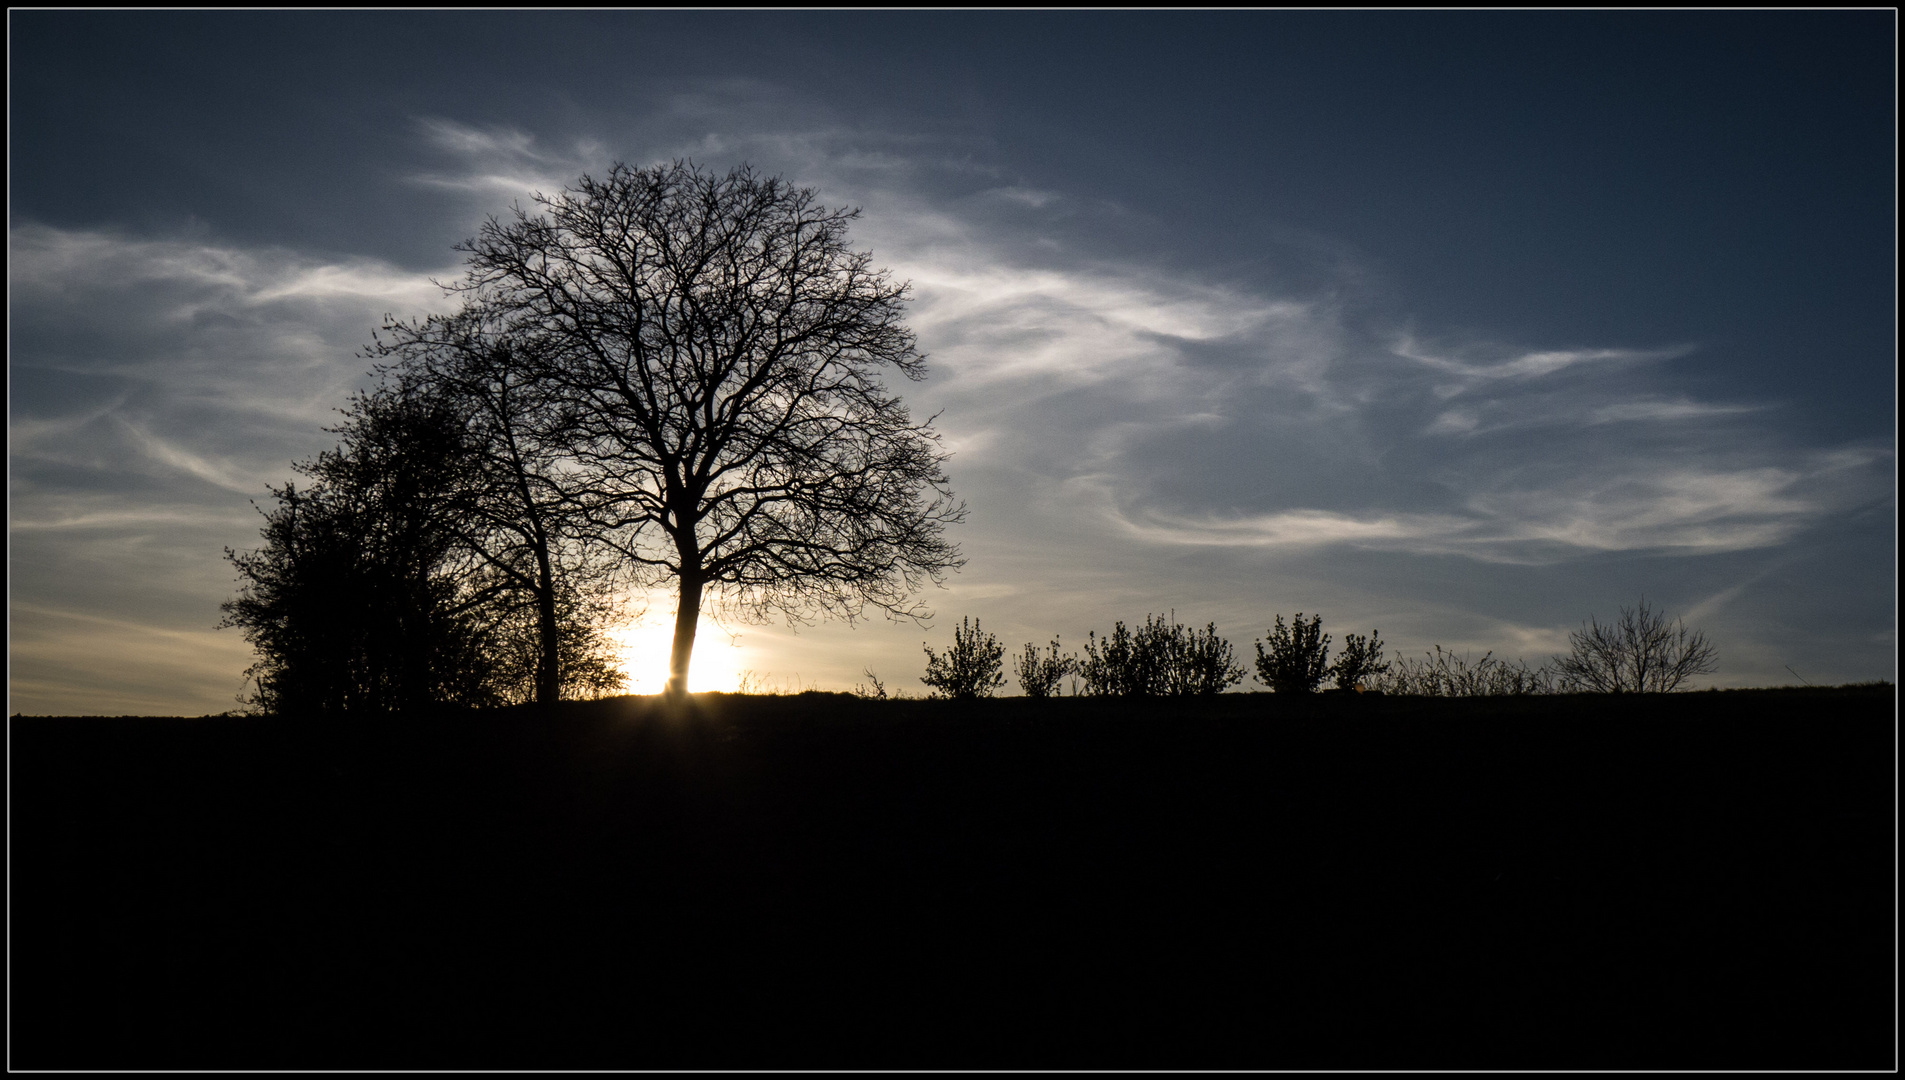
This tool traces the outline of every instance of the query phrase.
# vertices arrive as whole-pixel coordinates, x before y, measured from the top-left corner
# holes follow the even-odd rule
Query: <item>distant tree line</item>
[[[1475,661],[1437,647],[1420,658],[1387,658],[1379,633],[1348,634],[1334,662],[1330,658],[1331,636],[1321,631],[1321,616],[1296,614],[1288,624],[1277,614],[1266,638],[1255,642],[1255,678],[1277,694],[1314,694],[1330,679],[1336,691],[1454,697],[1565,693],[1657,693],[1683,690],[1694,676],[1714,671],[1717,653],[1704,634],[1653,609],[1644,598],[1608,625],[1592,619],[1570,634],[1570,652],[1536,668],[1495,659],[1491,651]],[[1148,616],[1135,631],[1117,621],[1110,635],[1089,634],[1084,656],[1063,652],[1056,637],[1043,650],[1028,641],[1013,662],[1019,685],[1028,697],[1056,696],[1069,675],[1073,693],[1086,696],[1169,697],[1217,694],[1242,681],[1246,673],[1212,623],[1199,630],[1170,619]],[[938,698],[983,698],[1004,684],[1004,646],[976,620],[962,619],[951,648],[940,654],[927,645],[928,670],[922,679]]]

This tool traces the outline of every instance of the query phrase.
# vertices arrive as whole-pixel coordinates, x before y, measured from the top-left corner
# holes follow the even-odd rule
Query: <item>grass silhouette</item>
[[[697,695],[681,710],[647,697],[423,716],[331,720],[12,718],[12,1066],[20,1068],[566,1067],[1889,1068],[1893,1044],[1893,687],[1883,685],[1644,696],[1429,699],[1242,694],[1180,699],[866,700],[842,694]]]

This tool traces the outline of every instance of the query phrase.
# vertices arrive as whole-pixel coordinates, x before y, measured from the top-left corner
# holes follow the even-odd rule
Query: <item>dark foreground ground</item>
[[[1895,694],[1884,688],[1468,701],[1248,696],[1127,707],[1093,700],[875,703],[834,696],[703,699],[692,716],[666,715],[647,698],[433,718],[315,723],[244,719],[11,719],[11,1065],[15,1068],[661,1067],[1888,1068],[1895,1066]]]

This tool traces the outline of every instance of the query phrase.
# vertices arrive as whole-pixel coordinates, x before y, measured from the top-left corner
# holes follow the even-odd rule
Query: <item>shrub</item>
[[[1175,623],[1174,612],[1169,619],[1147,615],[1143,626],[1134,633],[1120,621],[1109,636],[1099,640],[1093,631],[1088,641],[1085,659],[1077,666],[1088,694],[1102,696],[1158,697],[1216,694],[1244,678],[1244,669],[1236,663],[1231,645],[1215,633],[1214,622],[1199,630]]]
[[[1581,629],[1570,634],[1571,655],[1555,659],[1563,689],[1570,692],[1673,692],[1694,676],[1715,670],[1716,653],[1702,631],[1689,632],[1678,618],[1670,624],[1664,614],[1653,611],[1643,597],[1633,609],[1622,607],[1618,621],[1605,627],[1591,618]]]
[[[1437,646],[1420,660],[1400,658],[1394,662],[1393,671],[1375,681],[1374,687],[1391,694],[1460,697],[1538,694],[1556,692],[1556,673],[1545,666],[1531,669],[1521,659],[1511,663],[1493,658],[1491,650],[1476,662]]]
[[[1294,618],[1291,626],[1286,628],[1279,614],[1267,640],[1256,643],[1258,680],[1278,693],[1313,693],[1329,671],[1327,660],[1330,637],[1320,633],[1320,615],[1314,616],[1306,623],[1300,611]]]
[[[1111,634],[1104,639],[1097,639],[1094,631],[1089,632],[1085,658],[1080,665],[1079,674],[1084,681],[1084,693],[1093,696],[1153,696],[1160,685],[1155,673],[1155,659],[1126,628],[1122,621],[1117,621]]]
[[[1026,643],[1023,652],[1015,661],[1016,674],[1020,685],[1026,695],[1032,697],[1057,696],[1060,682],[1068,674],[1076,672],[1078,665],[1076,657],[1071,655],[1061,655],[1059,642],[1056,636],[1051,642],[1046,653],[1042,655],[1032,643]]]
[[[981,633],[979,621],[962,618],[961,625],[954,630],[954,645],[943,655],[936,654],[930,646],[922,645],[928,660],[927,670],[921,681],[934,689],[934,697],[966,699],[991,696],[993,690],[1005,683],[1002,673],[1003,648],[994,635]]]
[[[1354,691],[1359,685],[1372,684],[1390,670],[1391,664],[1383,659],[1384,647],[1377,630],[1366,638],[1352,633],[1345,635],[1343,650],[1338,660],[1328,671],[1334,676],[1338,689]]]
[[[1232,647],[1228,641],[1216,635],[1214,623],[1208,623],[1202,631],[1174,626],[1168,639],[1167,692],[1174,696],[1197,696],[1217,694],[1245,678],[1246,671],[1235,659]]]

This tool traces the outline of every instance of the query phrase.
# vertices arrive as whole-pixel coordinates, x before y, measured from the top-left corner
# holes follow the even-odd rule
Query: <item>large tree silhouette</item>
[[[807,190],[739,168],[721,177],[681,162],[642,170],[617,164],[602,182],[584,175],[575,188],[535,200],[544,212],[491,221],[465,246],[471,268],[461,288],[537,356],[545,378],[570,403],[569,451],[586,482],[576,489],[600,535],[649,586],[672,579],[679,593],[668,691],[685,693],[694,637],[705,593],[746,617],[831,615],[852,620],[870,606],[898,615],[924,615],[911,596],[961,562],[942,527],[964,516],[948,488],[937,438],[880,382],[883,368],[920,380],[924,361],[901,317],[908,290],[847,245],[846,230],[858,211],[828,210]]]

